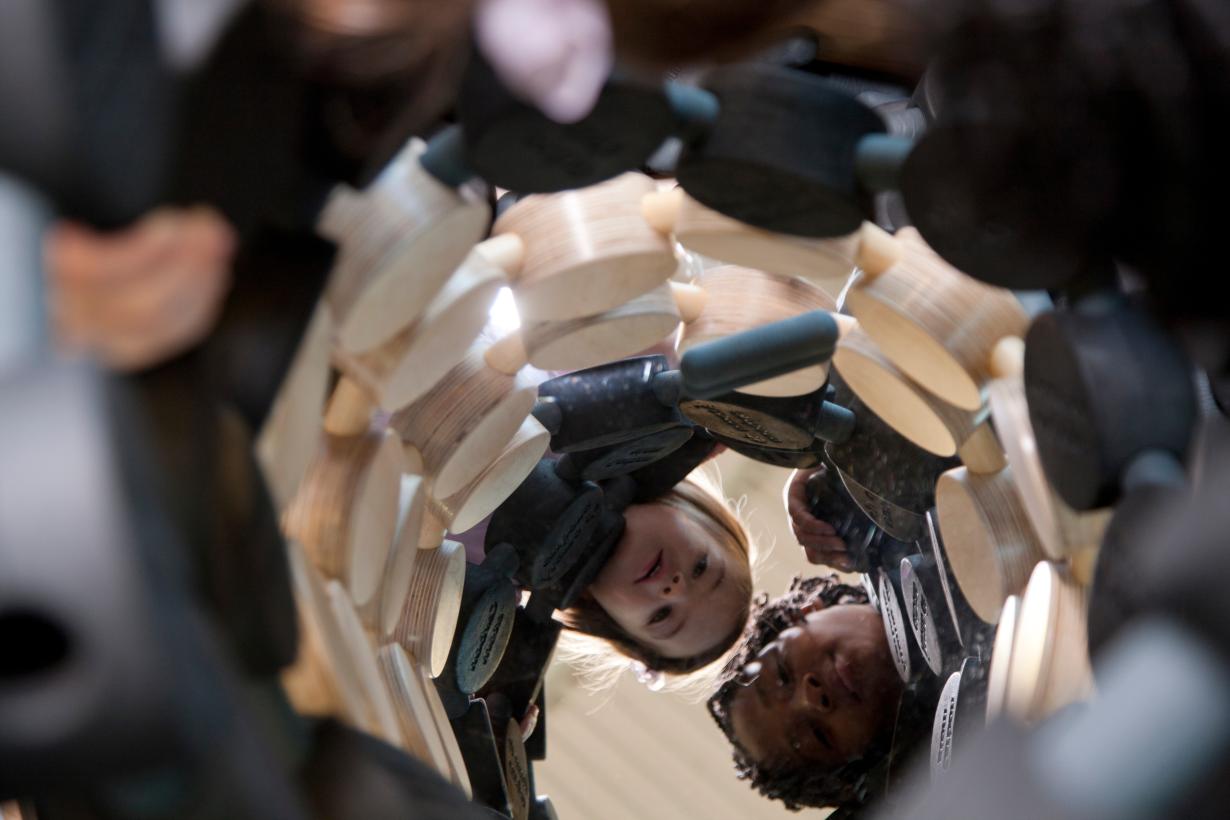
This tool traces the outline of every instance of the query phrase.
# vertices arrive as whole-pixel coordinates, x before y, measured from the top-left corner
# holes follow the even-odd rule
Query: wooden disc
[[[386,432],[346,438],[324,435],[321,451],[284,516],[283,527],[289,536],[301,542],[315,565],[328,577],[343,581],[359,608],[365,609],[373,605],[378,597],[383,574],[397,528],[400,479],[404,465],[404,455],[396,437]]]
[[[470,798],[474,796],[466,764],[446,710],[427,667],[420,663],[414,666],[427,695],[427,700],[450,766],[450,779]]]
[[[400,485],[399,516],[394,547],[387,563],[381,590],[380,605],[377,626],[381,636],[386,637],[392,634],[404,609],[419,549],[419,537],[422,530],[428,495],[423,477],[418,475],[402,475]]]
[[[897,233],[903,249],[899,262],[878,276],[858,278],[848,291],[846,304],[886,356],[909,377],[940,398],[960,408],[976,412],[983,404],[983,386],[992,376],[990,357],[997,341],[1006,336],[1022,336],[1029,322],[1012,292],[982,283],[960,273],[935,254],[913,230],[906,228]]]
[[[630,173],[588,188],[558,194],[529,196],[518,202],[496,221],[493,234],[515,233],[523,239],[526,249],[524,266],[514,288],[517,309],[524,322],[573,319],[608,311],[664,283],[678,267],[669,240],[647,224],[641,212],[641,197],[657,188],[655,181],[643,175]]]
[[[424,550],[417,557],[401,613],[392,634],[396,641],[421,662],[433,678],[439,676],[444,670],[459,616],[466,564],[464,547],[458,542],[445,540],[438,549]]]
[[[835,303],[823,290],[803,280],[731,265],[706,270],[697,282],[706,292],[704,308],[697,319],[685,326],[679,345],[680,353],[701,344],[815,310],[835,311]],[[802,368],[777,377],[740,388],[738,392],[766,396],[796,396],[811,393],[823,386],[828,377],[828,364],[824,363]]]
[[[644,351],[674,332],[679,325],[680,317],[668,285],[664,284],[618,307],[593,316],[564,321],[529,323],[522,328],[529,363],[541,369],[570,371],[582,369],[631,356]]]
[[[445,778],[450,776],[451,766],[432,712],[424,682],[415,668],[415,662],[399,644],[384,645],[377,653],[382,675],[390,693],[399,722],[405,749],[421,761],[431,766]]]
[[[461,491],[443,500],[431,498],[430,503],[434,514],[443,521],[451,533],[462,533],[474,527],[493,513],[525,479],[545,453],[549,444],[550,434],[534,416],[527,416],[521,427],[497,459],[474,481]]]
[[[800,277],[809,281],[825,293],[834,303],[853,273],[858,249],[858,233],[832,239],[811,239],[766,231],[735,220],[709,208],[685,195],[682,200],[674,227],[675,238],[688,250],[716,260],[759,270],[775,275]]]
[[[988,680],[986,717],[988,721],[998,718],[1004,711],[1007,701],[1007,692],[1012,673],[1013,649],[1020,599],[1018,595],[1011,595],[1004,602],[1000,612],[993,646]]]
[[[332,613],[331,605],[323,582],[312,567],[303,550],[297,543],[289,541],[287,554],[290,567],[291,582],[299,617],[299,652],[293,665],[283,671],[281,679],[288,696],[297,711],[306,715],[336,715],[354,726],[364,727],[365,701],[363,686],[347,657],[346,638]]]
[[[513,438],[532,409],[537,390],[525,375],[510,376],[488,367],[483,358],[483,344],[471,348],[464,359],[444,376],[433,390],[392,417],[389,424],[421,452],[434,498],[448,498],[479,477],[496,459]]]
[[[330,343],[332,328],[328,310],[319,304],[310,321],[256,444],[256,450],[264,476],[279,510],[284,510],[291,501],[316,452],[328,388],[330,369]]]
[[[342,244],[325,296],[337,323],[337,341],[344,350],[361,352],[378,346],[414,321],[486,231],[491,212],[481,191],[467,186],[457,190],[442,184],[422,168],[419,158],[427,146],[414,138],[367,192],[333,197],[321,217],[320,232]]]
[[[340,368],[370,391],[382,409],[395,411],[416,400],[434,387],[466,354],[488,321],[490,309],[499,291],[507,282],[504,272],[484,259],[480,253],[472,251],[431,302],[418,320],[378,347],[361,354],[349,354],[340,349],[335,357]]]
[[[972,412],[954,406],[936,397],[912,381],[891,363],[862,328],[854,328],[842,336],[832,361],[845,382],[864,404],[899,433],[917,446],[940,456],[954,456],[961,445],[985,418],[985,407]]]
[[[989,623],[995,623],[1004,599],[1024,588],[1034,564],[1046,558],[1014,488],[1011,470],[1007,468],[995,474],[972,474],[964,467],[958,467],[941,475],[936,487],[936,505],[950,567],[965,597],[977,615]]]
[[[1035,567],[1021,600],[1013,646],[1011,670],[1007,688],[1007,709],[1018,719],[1032,723],[1044,718],[1061,708],[1088,696],[1093,688],[1092,674],[1088,657],[1085,621],[1086,591],[1055,564],[1043,561]]]
[[[993,380],[988,387],[990,409],[1024,508],[1044,550],[1051,559],[1060,560],[1099,543],[1111,516],[1110,508],[1079,514],[1063,501],[1048,480],[1040,461],[1027,407],[1023,380],[1019,376]]]
[[[362,625],[346,589],[337,581],[330,581],[327,586],[327,591],[334,616],[345,640],[348,661],[363,689],[366,718],[364,728],[370,733],[395,746],[403,744],[398,718],[387,688],[381,675],[370,640]]]
[[[504,778],[509,804],[512,811],[512,820],[528,820],[530,804],[534,797],[530,780],[529,766],[520,726],[515,719],[510,719],[504,733],[503,755]]]

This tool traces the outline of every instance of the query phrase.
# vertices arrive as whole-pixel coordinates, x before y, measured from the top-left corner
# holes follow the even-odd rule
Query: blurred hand
[[[854,565],[845,543],[830,524],[812,515],[808,501],[806,483],[813,471],[805,470],[794,470],[786,484],[785,503],[790,524],[797,542],[801,545],[809,562],[813,564],[821,564],[842,571],[854,571]]]
[[[209,333],[215,323],[230,282],[230,268],[236,242],[233,229],[213,210],[201,207],[188,209],[159,208],[126,229],[104,234],[77,223],[62,221],[51,228],[44,242],[44,258],[54,332],[62,348],[89,352],[110,367],[120,370],[137,370],[152,366],[192,347]]]
[[[482,52],[508,88],[557,122],[568,123],[582,119],[593,107],[610,72],[614,58],[610,23],[604,0],[479,0],[475,19],[476,38]]]
[[[535,704],[530,704],[525,714],[519,723],[519,727],[522,735],[523,742],[528,741],[535,730],[537,726],[540,712],[539,707]]]

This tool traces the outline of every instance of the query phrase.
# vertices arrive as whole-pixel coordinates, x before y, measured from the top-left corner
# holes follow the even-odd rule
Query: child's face
[[[807,614],[800,624],[782,631],[743,671],[753,682],[737,691],[730,704],[731,724],[738,741],[758,765],[770,768],[794,769],[809,764],[830,768],[862,755],[877,736],[895,720],[895,708],[903,686],[893,666],[879,612],[869,605],[835,605]]]
[[[681,658],[704,653],[732,633],[746,613],[749,570],[746,562],[733,557],[698,523],[677,509],[661,504],[630,505],[625,514],[626,529],[610,560],[589,589],[596,601],[627,634],[664,657]]]

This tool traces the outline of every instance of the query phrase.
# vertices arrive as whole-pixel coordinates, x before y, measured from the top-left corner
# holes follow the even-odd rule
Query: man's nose
[[[796,709],[803,712],[812,713],[817,712],[827,714],[833,710],[833,701],[828,695],[820,678],[814,674],[809,672],[804,674],[798,679],[793,696],[793,702]]]

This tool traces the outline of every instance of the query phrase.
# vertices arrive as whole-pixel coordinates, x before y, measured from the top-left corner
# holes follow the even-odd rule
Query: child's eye
[[[671,607],[661,607],[653,613],[648,622],[650,624],[654,624],[659,623],[667,619],[670,615],[671,611]]]
[[[707,568],[709,560],[707,554],[695,563],[692,573],[693,579],[698,579],[703,575]]]

